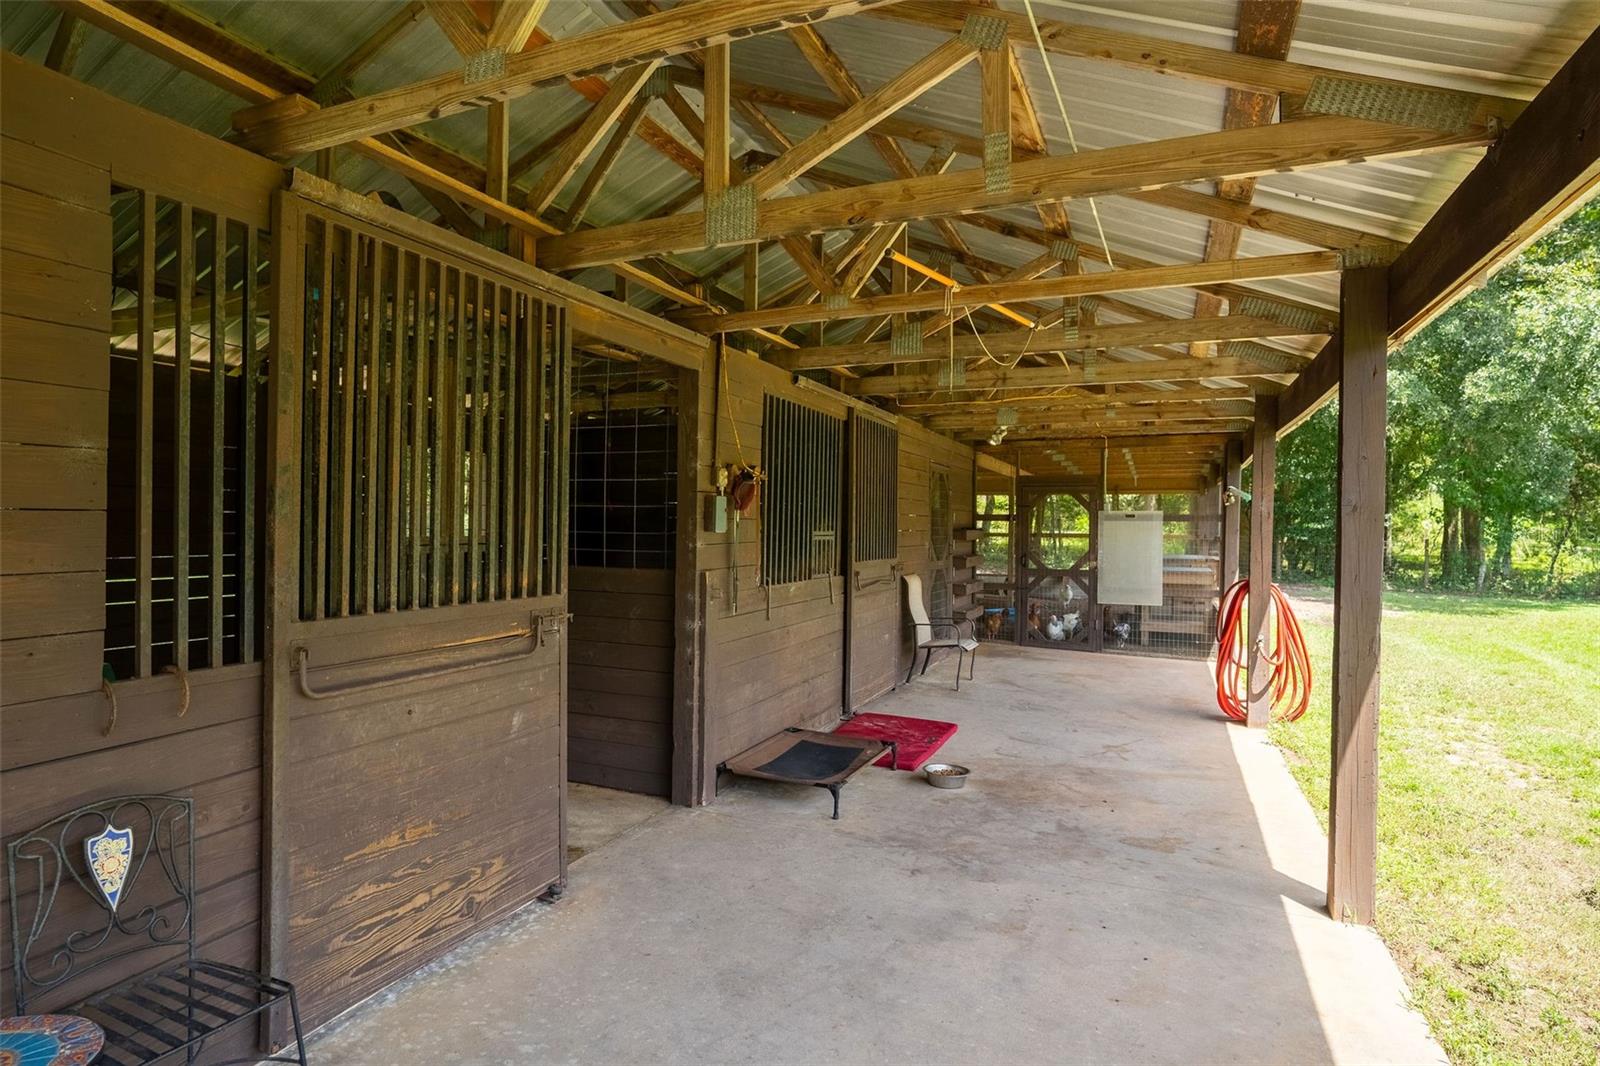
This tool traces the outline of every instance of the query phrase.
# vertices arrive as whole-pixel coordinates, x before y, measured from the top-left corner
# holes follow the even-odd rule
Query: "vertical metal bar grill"
[[[839,526],[842,507],[844,420],[770,394],[765,398],[762,438],[762,460],[767,476],[762,513],[762,584],[788,584],[841,573]]]
[[[150,677],[166,670],[216,667],[258,659],[261,493],[263,478],[260,339],[265,326],[258,292],[264,269],[264,236],[245,223],[137,188],[117,188],[112,197],[113,252],[110,264],[113,323],[109,345],[111,402],[108,406],[107,514],[104,661],[114,679]]]
[[[301,612],[302,620],[555,594],[558,590],[565,523],[565,444],[550,434],[567,416],[569,331],[562,308],[523,288],[380,229],[311,207],[304,230],[306,266],[301,501],[303,513]]]
[[[898,554],[896,519],[898,498],[898,467],[899,433],[893,424],[864,416],[854,419],[854,437],[852,448],[856,494],[854,505],[854,532],[856,560],[871,561],[896,558]]]

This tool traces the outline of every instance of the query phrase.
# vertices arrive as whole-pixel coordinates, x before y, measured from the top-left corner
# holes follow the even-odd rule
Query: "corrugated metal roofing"
[[[1600,21],[1600,0],[1305,0],[1289,56],[1293,60],[1444,87],[1530,98]],[[1406,240],[1413,235],[1481,154],[1462,151],[1263,177],[1255,203]],[[1082,150],[1209,132],[1219,128],[1225,97],[1220,87],[1069,57],[1049,56]],[[378,0],[321,0],[317,4],[248,0],[195,0],[188,8],[313,79],[329,70],[396,12],[397,4]],[[237,99],[110,36],[93,30],[74,73],[94,86],[221,137],[227,134]],[[1226,49],[1232,48],[1237,0],[1034,0],[1037,16]],[[1097,201],[1111,255],[1176,262],[1203,257],[1208,224],[1202,218],[1110,196]],[[868,92],[941,43],[944,34],[901,22],[860,16],[833,20],[817,28]],[[655,213],[696,184],[684,170],[638,140],[630,144],[587,218],[601,225]],[[433,21],[424,18],[357,75],[352,88],[362,95],[458,68],[460,59]],[[735,78],[827,100],[832,95],[787,37],[775,33],[738,42],[733,49]],[[568,86],[536,90],[512,103],[513,156],[538,144],[590,106]],[[898,116],[976,135],[979,85],[975,63],[920,96]],[[42,0],[11,0],[0,6],[0,45],[42,61],[58,13]],[[1053,154],[1070,152],[1041,54],[1020,47],[1017,54]],[[563,38],[632,16],[627,10],[596,2],[560,2],[548,9],[540,29]],[[432,212],[406,182],[364,159],[341,152],[338,179],[357,190],[386,189],[419,215]],[[482,159],[485,127],[470,112],[428,124],[425,135],[471,159]],[[863,181],[892,176],[868,144],[860,139],[828,160],[825,167]],[[964,225],[961,231],[976,255],[1017,264],[1036,254],[1034,246]],[[1326,306],[1336,302],[1336,279],[1318,277],[1258,283],[1263,290]],[[1184,290],[1129,294],[1125,301],[1165,314],[1189,314],[1193,297]],[[799,273],[780,249],[762,253],[763,293],[790,286]],[[1246,231],[1239,254],[1254,256],[1304,249],[1294,241]],[[771,120],[791,138],[806,135],[819,120],[769,108]],[[1099,239],[1086,201],[1067,205],[1075,233],[1083,242]],[[659,100],[648,114],[687,143],[694,144]],[[729,259],[726,251],[680,257],[693,270]],[[742,133],[734,150],[773,147]],[[1037,226],[1032,212],[1012,210],[997,214]],[[584,279],[607,288],[607,271],[589,271]],[[929,150],[909,144],[910,158],[919,164]],[[1000,0],[1000,6],[1021,12],[1023,0]],[[934,237],[932,227],[918,223],[913,235]],[[576,193],[582,171],[557,205]],[[971,158],[958,158],[957,169],[977,165]]]

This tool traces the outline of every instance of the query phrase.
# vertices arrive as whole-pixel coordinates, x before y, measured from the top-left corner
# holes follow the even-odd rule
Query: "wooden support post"
[[[1223,519],[1220,576],[1220,589],[1225,590],[1238,579],[1239,571],[1240,528],[1243,503],[1241,491],[1242,442],[1234,438],[1225,447],[1223,490]]]
[[[1344,314],[1339,378],[1338,511],[1337,515],[1332,700],[1332,757],[1329,816],[1328,908],[1334,918],[1369,925],[1374,919],[1376,867],[1377,732],[1380,684],[1380,631],[1383,581],[1388,287],[1387,269],[1379,267],[1346,272],[1342,277],[1341,308]]]
[[[759,308],[760,244],[745,245],[743,252],[743,302],[746,310],[755,310]]]
[[[1253,462],[1249,575],[1248,661],[1249,665],[1247,725],[1253,728],[1265,727],[1271,720],[1271,693],[1268,679],[1272,671],[1263,654],[1264,644],[1269,635],[1268,620],[1271,604],[1273,545],[1273,516],[1277,414],[1276,396],[1260,395],[1256,401],[1253,438]]]
[[[709,46],[705,52],[704,83],[704,198],[707,203],[725,191],[730,183],[730,141],[729,90],[731,75],[731,46],[726,43]]]
[[[509,202],[509,146],[510,140],[509,117],[509,106],[504,100],[489,105],[485,110],[487,125],[486,137],[485,190],[490,197],[503,202]],[[503,241],[508,228],[503,225],[495,225],[492,221],[485,227],[485,234],[493,242]]]

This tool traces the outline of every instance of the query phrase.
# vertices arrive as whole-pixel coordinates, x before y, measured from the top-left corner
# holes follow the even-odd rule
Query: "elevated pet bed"
[[[840,789],[854,774],[888,751],[893,766],[896,753],[895,743],[873,738],[790,728],[763,741],[726,761],[721,768],[740,776],[826,788],[833,797],[833,819],[838,820]]]

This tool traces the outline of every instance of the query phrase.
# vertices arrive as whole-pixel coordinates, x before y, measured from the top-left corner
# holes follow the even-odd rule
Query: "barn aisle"
[[[1330,922],[1323,911],[1325,842],[1281,760],[1260,736],[1223,724],[1207,701],[1203,663],[1144,660],[1133,682],[1122,659],[987,647],[980,658],[977,681],[954,693],[948,665],[874,703],[872,709],[959,721],[962,729],[941,754],[975,771],[964,791],[934,791],[913,774],[870,770],[846,787],[843,820],[830,822],[825,792],[741,780],[708,809],[671,808],[572,867],[570,895],[553,907],[538,907],[348,1016],[314,1043],[315,1060],[335,1066],[400,1062],[889,1061],[1442,1062],[1421,1018],[1405,1008],[1401,977],[1375,932]]]

